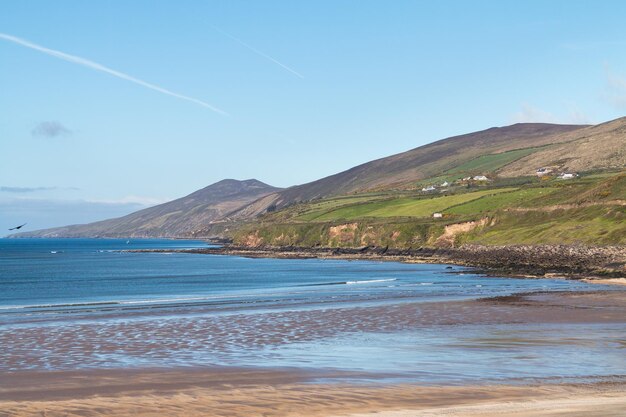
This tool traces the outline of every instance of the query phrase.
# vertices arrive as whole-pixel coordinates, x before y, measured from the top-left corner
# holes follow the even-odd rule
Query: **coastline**
[[[508,276],[522,278],[563,278],[581,280],[592,283],[619,284],[621,278],[626,278],[626,247],[595,247],[560,245],[543,245],[537,246],[521,245],[499,246],[465,245],[455,248],[435,248],[399,249],[372,247],[350,248],[306,247],[289,246],[285,247],[262,246],[256,247],[239,246],[223,242],[208,241],[224,245],[219,247],[209,248],[170,250],[132,250],[128,252],[171,252],[237,256],[253,258],[300,259],[330,259],[384,261],[410,263],[430,263],[447,264],[473,268],[476,272],[488,275]]]
[[[266,368],[181,366],[176,368],[81,369],[50,371],[17,371],[0,373],[0,417],[51,416],[103,416],[118,415],[153,416],[159,415],[196,417],[207,416],[239,417],[257,415],[272,417],[361,417],[368,416],[385,417],[454,416],[463,417],[512,415],[520,417],[560,415],[602,417],[620,416],[626,408],[626,374],[590,374],[579,379],[555,377],[525,379],[516,377],[493,381],[478,379],[453,384],[384,382],[372,374],[324,368]],[[626,316],[626,292],[619,290],[570,292],[537,292],[465,301],[408,304],[390,308],[382,306],[323,312],[307,321],[301,316],[283,331],[290,333],[302,325],[311,331],[338,328],[343,319],[347,328],[354,329],[356,323],[368,331],[392,331],[430,325],[457,326],[465,324],[482,325],[491,323],[516,324],[621,324]],[[124,325],[124,332],[142,334],[139,327]],[[71,342],[73,329],[59,339]],[[266,335],[279,330],[271,326],[261,331]],[[213,333],[210,328],[199,328],[198,333]],[[568,336],[555,346],[570,343]],[[514,335],[511,344],[521,343]],[[101,343],[97,338],[88,337],[94,343]]]
[[[570,289],[580,284],[569,282],[545,291],[532,284],[533,291],[472,299],[362,305],[243,314],[215,315],[211,307],[177,310],[174,318],[158,312],[139,312],[135,316],[127,310],[107,323],[80,319],[70,326],[45,327],[18,326],[6,333],[2,344],[13,348],[5,356],[9,371],[0,373],[0,417],[57,416],[164,415],[198,417],[202,416],[333,417],[501,416],[620,416],[626,408],[626,379],[619,347],[626,315],[626,291],[621,288]],[[130,352],[139,359],[200,346],[207,351],[220,351],[224,345],[257,348],[285,345],[299,346],[324,339],[330,342],[315,346],[323,356],[332,355],[333,337],[355,333],[383,335],[384,342],[423,356],[404,372],[323,366],[306,367],[308,362],[283,363],[257,362],[169,362],[152,367],[142,362],[125,368],[104,362],[102,368],[84,368],[91,351],[103,357]],[[467,264],[460,260],[452,262],[435,250],[419,250],[422,256],[385,249],[241,249],[230,247],[184,250],[146,250],[150,252],[176,252],[257,257],[309,258]],[[464,363],[445,360],[435,369],[427,367],[434,360],[427,355],[439,346],[474,352],[504,352],[481,362],[479,357],[470,355],[465,362],[480,364],[478,371],[458,379],[436,379],[439,373],[459,372]],[[416,334],[416,339],[394,339],[393,335],[426,328],[437,340],[454,333],[454,338],[418,350],[416,342],[426,334]],[[482,372],[509,368],[519,356],[527,368],[517,367],[514,374]],[[567,372],[572,352],[576,353],[585,371]],[[36,364],[39,357],[44,359],[40,368],[21,367],[21,363]],[[494,331],[472,333],[472,329],[490,326]],[[184,256],[175,258],[186,264],[189,260]],[[595,350],[580,354],[593,344]],[[400,355],[386,355],[396,362]],[[40,353],[28,359],[33,349]],[[584,363],[588,357],[596,367]]]

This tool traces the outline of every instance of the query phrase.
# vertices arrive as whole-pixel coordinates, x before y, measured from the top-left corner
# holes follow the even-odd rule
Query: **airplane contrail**
[[[207,108],[222,115],[229,115],[226,112],[210,104],[198,99],[180,94],[131,76],[127,74],[117,71],[100,64],[93,61],[41,46],[20,38],[4,33],[0,33],[0,38],[17,44],[75,64],[81,65],[92,69],[106,73],[167,95],[194,103]]]
[[[245,47],[249,49],[255,53],[271,61],[285,69],[300,78],[302,79],[306,78],[303,75],[272,57],[257,49],[246,43],[240,39],[221,29],[215,26],[212,26],[215,30],[230,38]]]

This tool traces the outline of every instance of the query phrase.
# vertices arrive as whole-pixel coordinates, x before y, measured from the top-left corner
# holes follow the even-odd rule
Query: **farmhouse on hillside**
[[[574,173],[562,173],[556,178],[565,180],[570,179],[572,179],[578,176],[578,174]]]

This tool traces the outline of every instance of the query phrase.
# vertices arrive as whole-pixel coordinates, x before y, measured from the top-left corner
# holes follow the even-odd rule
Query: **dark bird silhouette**
[[[28,223],[24,223],[24,224],[8,229],[9,231],[14,230],[18,230],[20,229]]]

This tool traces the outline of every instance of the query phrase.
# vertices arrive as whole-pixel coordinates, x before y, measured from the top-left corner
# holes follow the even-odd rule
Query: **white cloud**
[[[567,123],[576,124],[594,124],[594,122],[590,119],[588,115],[587,115],[578,108],[574,107],[569,109],[569,112],[567,118]]]
[[[54,190],[58,188],[59,187],[22,187],[4,186],[0,186],[0,192],[17,193],[29,193],[33,192],[42,191]]]
[[[123,205],[127,205],[131,204],[145,206],[152,206],[164,203],[171,200],[151,197],[130,195],[118,199],[86,200],[86,202],[91,203],[102,204]]]
[[[620,110],[626,109],[626,78],[613,72],[607,64],[605,67],[606,81],[606,90],[604,96],[607,102],[608,102],[615,107]]]
[[[546,123],[557,123],[557,118],[553,114],[544,111],[527,103],[522,103],[521,110],[517,112],[512,116],[511,121],[514,123],[535,123],[539,122]]]
[[[510,120],[513,123],[543,123],[566,124],[592,124],[590,118],[573,103],[567,103],[566,106],[567,109],[564,115],[558,116],[550,112],[545,111],[539,108],[526,103],[521,103],[521,110],[513,114]]]
[[[69,187],[47,186],[28,187],[6,186],[0,186],[0,192],[15,193],[33,193],[42,191],[61,190],[66,190],[77,191],[80,190],[76,187]]]

